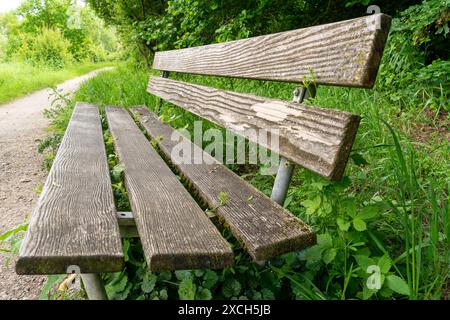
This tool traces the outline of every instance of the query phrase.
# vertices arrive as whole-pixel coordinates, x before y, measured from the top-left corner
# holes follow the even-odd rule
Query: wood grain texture
[[[114,140],[115,149],[124,168],[125,183],[137,228],[140,236],[144,252],[150,270],[157,271],[184,269],[209,268],[215,269],[230,266],[234,263],[233,253],[230,246],[170,169],[157,153],[126,111],[121,108],[107,107],[106,112],[110,130]]]
[[[123,264],[123,254],[107,161],[99,113],[97,107],[89,104],[78,103],[74,109],[73,114],[42,192],[36,209],[31,218],[30,224],[21,248],[16,268],[18,274],[64,274],[70,265],[78,265],[83,273],[112,272],[121,271]]]
[[[208,154],[185,138],[178,140],[172,141],[171,137],[175,130],[158,120],[155,115],[142,107],[130,109],[137,114],[141,124],[158,145],[160,151],[168,161],[172,163],[196,196],[206,203],[211,208],[216,208],[215,212],[219,218],[232,232],[256,261],[266,260],[284,253],[304,248],[315,243],[316,239],[313,230],[300,220],[221,164]],[[188,164],[178,163],[172,156],[175,145],[184,144],[194,153],[201,152],[208,164]],[[226,204],[220,206],[219,194],[223,192],[227,194]]]
[[[283,81],[300,83],[307,79],[311,80],[311,70],[313,70],[315,82],[321,84],[369,88],[373,88],[390,27],[391,18],[383,14],[376,14],[360,18],[301,29],[224,43],[156,53],[153,66],[154,69],[187,73],[267,80]]]
[[[342,177],[360,121],[358,116],[345,112],[309,106],[295,103],[269,99],[250,95],[221,90],[158,77],[151,77],[148,89],[149,92],[216,124],[243,136],[272,150],[310,170],[332,180],[338,180]],[[273,150],[270,138],[265,143],[251,130],[273,130],[273,138],[279,137],[279,150]]]

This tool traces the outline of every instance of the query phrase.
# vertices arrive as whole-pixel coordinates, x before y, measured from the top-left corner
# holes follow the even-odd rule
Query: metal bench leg
[[[283,206],[287,193],[289,186],[293,173],[295,165],[291,162],[285,158],[281,158],[280,164],[277,173],[276,177],[271,196],[271,199]]]
[[[108,300],[106,293],[100,274],[81,274],[81,278],[86,292],[88,296],[89,300]]]
[[[284,157],[281,157],[280,164],[277,173],[271,196],[272,200],[283,206],[288,190],[293,173],[295,165]],[[307,87],[309,88],[304,87],[295,89],[294,94],[293,102],[298,103],[302,103],[306,99],[310,97],[315,97],[316,93],[316,89],[315,85],[311,85]]]

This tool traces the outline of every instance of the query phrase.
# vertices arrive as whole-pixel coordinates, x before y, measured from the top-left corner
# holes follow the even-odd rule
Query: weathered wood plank
[[[233,254],[231,247],[201,209],[174,174],[153,148],[127,112],[121,108],[107,107],[106,112],[110,130],[114,140],[115,149],[124,168],[125,183],[137,228],[140,236],[143,248],[150,270],[156,271],[204,268],[221,268],[230,266],[234,263]]]
[[[332,180],[337,180],[341,179],[359,124],[360,118],[350,113],[276,100],[216,89],[158,77],[151,77],[148,89],[149,92],[212,122],[243,136],[270,149],[272,141],[268,139],[266,144],[254,134],[254,130],[273,130],[272,138],[279,137],[279,149],[274,151],[312,171]]]
[[[216,208],[215,212],[247,250],[252,257],[257,261],[269,259],[284,253],[304,248],[315,243],[316,239],[315,235],[311,228],[286,210],[271,200],[262,193],[221,164],[207,153],[186,138],[176,141],[171,140],[174,129],[159,121],[156,116],[144,107],[130,109],[136,113],[141,124],[158,145],[161,152],[176,168],[192,189],[210,208]],[[178,163],[172,159],[172,153],[175,146],[179,144],[186,144],[185,150],[192,150],[192,154],[199,152],[203,154],[204,159],[210,164],[188,164]],[[223,191],[227,196],[226,204],[220,205],[220,195]]]
[[[383,14],[376,14],[370,16],[344,21],[230,42],[156,53],[153,65],[154,69],[188,73],[291,82],[300,83],[307,79],[311,80],[311,70],[316,83],[321,84],[370,88],[374,85],[380,62],[390,27],[391,18]]]
[[[78,103],[76,106],[41,195],[36,209],[31,218],[30,224],[21,248],[16,268],[17,274],[61,274],[66,273],[68,266],[78,265],[83,273],[116,272],[122,270],[123,254],[112,190],[98,109],[93,105]]]

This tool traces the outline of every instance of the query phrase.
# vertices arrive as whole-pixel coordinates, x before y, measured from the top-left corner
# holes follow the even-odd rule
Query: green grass
[[[376,90],[367,90],[320,87],[317,98],[309,103],[316,105],[349,111],[361,115],[362,120],[352,154],[355,161],[349,160],[343,181],[331,183],[301,168],[296,171],[285,204],[286,208],[312,226],[318,235],[320,243],[306,250],[285,255],[272,260],[270,266],[259,267],[251,263],[247,255],[235,244],[236,267],[217,272],[217,283],[207,289],[201,287],[207,274],[209,278],[212,271],[190,272],[189,276],[171,273],[147,274],[139,242],[124,240],[127,253],[133,260],[122,273],[105,276],[110,297],[134,299],[178,298],[187,293],[197,298],[210,295],[214,298],[231,298],[230,293],[236,291],[232,297],[292,299],[370,299],[438,299],[448,297],[450,247],[449,184],[449,142],[438,128],[449,123],[447,118],[429,118],[426,111],[415,105],[410,105],[402,110],[390,102],[389,96]],[[40,147],[49,150],[49,165],[67,125],[75,101],[81,101],[126,107],[137,105],[147,105],[151,111],[156,109],[157,98],[146,93],[149,72],[129,65],[120,65],[113,70],[104,73],[82,85],[69,107],[48,113],[52,120],[53,133]],[[290,100],[294,86],[290,84],[171,74],[171,77],[231,90]],[[173,127],[192,129],[193,121],[198,118],[168,103],[163,103],[160,112],[161,117]],[[230,167],[269,196],[274,176],[261,176],[257,170],[242,170],[242,166]],[[384,280],[382,290],[368,290],[365,286],[369,276],[366,270],[371,265],[382,266]],[[114,181],[118,209],[125,201],[126,193],[120,181]],[[145,293],[141,291],[140,283],[150,278],[156,281],[155,290]],[[427,128],[422,136],[417,134],[418,128]],[[110,157],[115,158],[109,145]],[[311,203],[320,204],[313,209]]]
[[[108,63],[98,64],[89,63],[87,64],[75,64],[59,70],[35,67],[24,63],[0,63],[0,104],[7,102],[35,91],[41,89],[54,86],[64,81],[84,74],[99,68],[109,65]]]

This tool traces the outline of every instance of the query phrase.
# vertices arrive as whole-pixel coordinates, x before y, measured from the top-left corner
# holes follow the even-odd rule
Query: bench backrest
[[[153,66],[156,70],[251,79],[282,81],[305,84],[311,81],[318,84],[366,88],[373,88],[392,19],[383,14],[376,14],[370,16],[296,30],[230,42],[156,53]],[[221,90],[158,77],[150,77],[148,91],[174,104],[245,137],[254,142],[258,142],[255,136],[247,133],[249,129],[277,128],[279,134],[279,150],[274,150],[283,156],[329,179],[339,180],[342,176],[359,124],[359,117],[349,113]],[[263,147],[271,147],[269,143]]]

